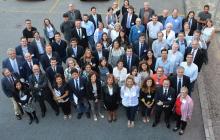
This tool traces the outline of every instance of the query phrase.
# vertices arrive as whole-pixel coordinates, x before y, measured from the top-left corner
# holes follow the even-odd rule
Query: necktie
[[[81,32],[79,28],[78,31],[78,33],[81,40],[82,36],[81,38]]]
[[[190,29],[191,29],[192,23],[192,19],[190,19],[189,22]]]
[[[77,91],[79,90],[78,79],[76,79],[75,82],[75,87]]]
[[[54,66],[53,69],[54,73],[56,73],[56,68]]]
[[[29,62],[29,66],[32,71],[32,64],[33,63]]]
[[[131,15],[129,13],[128,15],[126,27],[129,28],[130,28],[130,19]]]
[[[15,72],[19,74],[18,66],[15,58],[12,63],[13,67],[12,65],[14,72]]]
[[[128,60],[128,72],[130,72],[131,68],[131,57],[129,55]]]
[[[168,90],[166,89],[165,88],[164,95],[167,96]]]
[[[193,57],[193,61],[194,60],[195,50],[195,48],[194,50],[193,48],[191,53]]]
[[[181,86],[181,78],[179,78],[178,83],[177,90],[177,94],[181,93],[180,92]]]
[[[143,46],[143,44],[141,43],[139,51],[139,58],[141,58],[141,53]]]

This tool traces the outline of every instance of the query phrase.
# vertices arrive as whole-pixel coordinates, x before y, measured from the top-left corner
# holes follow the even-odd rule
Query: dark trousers
[[[66,115],[70,115],[71,113],[71,105],[70,101],[66,101],[68,102],[60,103],[59,104],[59,105],[61,108],[65,116]]]
[[[40,96],[36,96],[36,99],[39,103],[41,110],[42,113],[45,113],[46,111],[46,107],[44,101],[46,100],[50,105],[55,112],[59,112],[59,109],[57,103],[53,100],[52,95],[44,95]]]
[[[130,28],[125,28],[126,35],[129,36],[130,32]],[[131,42],[130,41],[130,43],[131,43]]]
[[[53,38],[49,38],[49,42],[50,44],[55,41],[55,40],[54,36]]]
[[[134,121],[137,110],[137,106],[132,106],[128,107],[125,107],[126,111],[126,114],[129,121]]]
[[[181,120],[181,116],[177,114],[175,114],[176,118],[176,126],[177,128],[181,128],[181,130],[185,130],[187,123],[186,121]]]
[[[141,111],[142,117],[145,117],[147,114],[147,117],[150,117],[152,109],[152,108],[153,107],[149,108],[143,105],[141,107]]]
[[[30,119],[30,120],[37,119],[36,112],[34,110],[32,113],[28,112],[26,112]]]
[[[164,117],[165,121],[165,123],[169,124],[170,120],[170,117],[171,113],[170,113],[172,109],[171,107],[167,107],[167,108],[160,106],[156,105],[155,110],[155,123],[159,123],[160,119],[161,113],[164,112],[165,119]]]
[[[79,100],[78,101],[77,107],[78,113],[85,113],[90,112],[90,106],[88,100],[84,98],[83,98]]]
[[[189,88],[189,92],[188,94],[191,98],[191,95],[192,91],[193,93],[194,87],[196,80],[194,81],[191,83],[190,82]]]

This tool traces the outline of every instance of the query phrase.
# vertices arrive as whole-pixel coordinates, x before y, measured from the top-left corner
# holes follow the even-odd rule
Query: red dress
[[[182,101],[181,103],[180,98],[179,96],[176,100],[175,105],[175,112],[176,114],[181,116],[181,107]]]

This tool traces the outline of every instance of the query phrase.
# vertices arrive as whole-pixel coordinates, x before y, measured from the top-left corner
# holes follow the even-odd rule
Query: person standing
[[[132,128],[134,127],[134,123],[135,115],[136,115],[139,102],[138,97],[139,99],[139,90],[140,90],[139,86],[135,85],[135,82],[132,76],[128,76],[126,79],[125,83],[126,84],[121,87],[121,91],[122,105],[125,107],[127,119],[128,119],[128,128]]]
[[[162,15],[158,16],[158,21],[162,23],[164,28],[165,28],[165,22],[168,16],[169,12],[169,10],[168,9],[164,9],[162,12]]]
[[[132,25],[129,36],[129,40],[130,44],[134,44],[139,38],[141,35],[142,34],[145,32],[145,28],[141,23],[141,19],[139,18],[137,18],[135,22],[137,24],[133,26]]]
[[[156,14],[155,13],[154,9],[151,8],[149,3],[148,2],[144,2],[144,8],[141,8],[139,12],[139,17],[141,20],[144,26],[145,25],[146,27],[147,23],[151,20],[152,15]]]
[[[36,50],[36,54],[35,59],[36,57],[39,61],[42,54],[43,55],[45,52],[46,41],[45,38],[41,37],[39,33],[40,32],[35,31],[37,32],[34,32],[34,38],[32,42],[30,43],[31,47],[32,45],[35,50]]]
[[[74,22],[68,20],[68,16],[69,17],[67,13],[64,13],[63,16],[63,21],[60,26],[60,31],[63,33],[64,37],[64,39],[67,41],[68,45],[72,37],[71,32],[72,34],[72,30],[74,27]]]
[[[183,19],[182,24],[182,29],[184,29],[184,25],[187,21],[188,25],[189,23],[190,33],[193,33],[197,28],[197,20],[195,18],[195,12],[193,11],[189,11],[189,12],[185,18]]]
[[[203,7],[204,10],[198,13],[198,15],[199,19],[197,20],[198,24],[198,30],[202,30],[206,24],[206,20],[209,19],[213,18],[212,17],[211,13],[209,11],[209,7],[210,9],[209,5],[204,5],[204,9]]]
[[[44,30],[44,35],[48,42],[51,43],[54,41],[55,41],[55,34],[57,31],[53,24],[51,22],[49,18],[45,18],[44,21],[44,27],[43,32]]]
[[[26,39],[28,43],[32,42],[33,38],[34,38],[33,34],[36,30],[37,32],[37,28],[32,26],[32,21],[30,19],[26,19],[25,22],[25,26],[26,26],[22,33],[23,33],[23,37],[26,38]]]
[[[76,22],[74,21],[78,19],[81,20],[82,20],[81,13],[79,10],[75,9],[74,5],[73,4],[69,4],[68,7],[68,11],[66,12],[68,16],[68,20],[72,22],[72,23]]]
[[[152,46],[152,48],[155,58],[161,57],[161,50],[164,49],[168,49],[168,45],[166,41],[167,40],[163,38],[164,36],[165,35],[161,32],[158,32],[157,35],[157,40],[153,41]]]
[[[92,23],[93,22],[95,30],[96,29],[98,28],[98,24],[101,22],[102,24],[102,18],[100,14],[97,14],[96,7],[91,7],[91,14],[89,15],[89,19]]]

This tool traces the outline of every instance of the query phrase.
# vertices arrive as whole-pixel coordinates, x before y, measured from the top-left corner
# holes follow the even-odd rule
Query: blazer
[[[159,100],[163,102],[163,105],[165,105],[169,107],[173,107],[172,106],[175,102],[175,90],[171,87],[169,87],[168,92],[167,96],[166,94],[165,96],[163,92],[163,87],[160,87],[156,89],[155,99],[155,103],[157,107],[158,105],[156,104],[160,101]]]
[[[27,61],[24,61],[22,65],[23,70],[22,68],[22,70],[21,77],[25,79],[25,80],[29,80],[28,79],[31,74],[33,74],[32,67],[31,69]],[[34,66],[35,64],[39,65],[39,63],[38,59],[32,58],[32,62]]]
[[[53,70],[51,66],[49,66],[46,70],[46,77],[47,75],[49,82],[50,80],[51,85],[54,85],[55,81],[55,75],[59,73],[60,74],[64,77],[64,71],[62,66],[61,65],[57,65],[56,68],[56,72],[54,71]]]
[[[88,100],[92,100],[101,99],[101,82],[98,78],[96,82],[97,92],[97,96],[94,96],[94,92],[93,87],[91,81],[87,82],[86,88],[87,86],[86,92]]]
[[[69,20],[74,21],[75,21],[76,18],[77,19],[78,19],[82,20],[81,13],[79,10],[76,9],[72,12],[76,15],[74,20],[71,16],[72,11],[71,13],[71,11],[67,11],[66,13],[68,14]]]
[[[81,27],[81,34],[82,38],[79,37],[81,36],[79,36],[76,28],[73,28],[72,33],[72,38],[77,38],[78,42],[78,44],[84,48],[87,48],[88,46],[88,39],[87,35],[86,30],[85,28]]]
[[[39,59],[40,59],[40,54],[38,50],[37,44],[35,39],[30,43],[31,47],[32,45],[36,51],[36,58]],[[43,39],[41,36],[40,41],[42,46],[45,52],[46,41],[44,37]]]
[[[92,15],[89,15],[89,19],[94,25],[95,29],[99,28],[98,27],[96,24],[96,23],[99,24],[97,23],[102,22],[102,18],[100,14],[97,14],[97,21],[95,23],[95,20]]]
[[[114,84],[113,87],[113,93],[112,97],[109,93],[108,86],[106,85],[103,86],[102,89],[103,98],[104,104],[112,104],[110,103],[115,104],[120,101],[120,87],[119,89],[118,85]]]
[[[108,62],[109,51],[105,49],[102,49],[102,57],[105,57]],[[100,59],[97,51],[96,50],[93,52],[93,55],[96,59],[98,63]]]
[[[138,67],[139,63],[139,59],[137,55],[135,54],[133,54],[131,60],[131,67],[134,66]],[[124,67],[128,70],[127,73],[130,73],[132,71],[129,71],[129,65],[127,63],[128,59],[127,61],[127,55],[125,54],[122,58],[122,59],[124,63]]]
[[[19,103],[21,103],[21,105],[24,105],[30,103],[32,100],[32,95],[30,93],[30,89],[26,86],[22,88],[25,88],[22,90],[23,94],[27,96],[26,100],[21,100],[21,99],[19,95],[19,91],[16,90],[15,95],[15,101]],[[24,86],[23,84],[22,86]]]
[[[190,33],[192,33],[192,35],[194,31],[197,30],[197,21],[194,17],[192,20],[192,23],[190,29]],[[184,29],[184,24],[185,22],[189,22],[187,18],[184,18],[182,21],[182,29]]]
[[[121,23],[122,28],[125,29],[126,29],[127,20],[128,16],[128,13],[124,14],[126,15],[123,15]],[[134,24],[135,25],[136,18],[139,17],[135,14],[132,14],[131,23],[130,21],[130,26],[131,28]]]
[[[49,42],[49,34],[47,30],[47,27],[44,27],[43,29],[44,35],[48,42]],[[57,31],[55,27],[53,26],[55,25],[51,25],[51,26],[53,29],[53,33],[54,35]]]
[[[2,88],[3,91],[8,98],[15,97],[15,90],[16,92],[14,84],[10,82],[8,78],[4,76],[1,80],[1,84]],[[12,73],[12,75],[14,79],[15,80],[20,79],[20,76],[16,73]]]
[[[78,45],[77,46],[77,51],[75,55],[72,47],[67,47],[67,53],[66,51],[67,57],[74,57],[72,58],[76,59],[77,63],[79,64],[80,57],[81,58],[84,54],[84,48],[82,46]]]
[[[143,24],[144,22],[144,10],[145,12],[144,8],[141,8],[139,12],[139,19],[140,17]],[[147,18],[148,18],[148,22],[149,21],[153,14],[154,16],[155,12],[153,9],[149,8],[148,13],[149,11],[149,14]]]
[[[6,68],[10,70],[9,71],[14,73],[14,71],[11,63],[10,62],[9,58],[7,58],[3,60],[2,63],[2,68]],[[24,60],[25,59],[21,56],[16,56],[16,59],[19,71],[20,75],[22,72],[22,68],[23,70],[22,64]]]
[[[66,58],[66,51],[67,45],[66,41],[62,40],[61,41],[59,45],[56,41],[55,43],[55,41],[51,43],[52,49],[52,51],[57,52],[62,60],[65,60]]]
[[[175,75],[170,77],[169,77],[171,85],[171,86],[175,91],[175,97],[177,97],[179,93],[177,93],[178,88],[177,90],[178,87],[177,86],[178,82],[177,79],[177,75]],[[183,75],[182,86],[183,88],[184,86],[187,87],[189,90],[190,82],[190,78],[187,76]]]
[[[149,48],[148,44],[145,42],[144,43],[142,48],[141,51],[140,56],[139,53],[139,40],[137,43],[136,41],[133,45],[133,50],[135,54],[140,58],[138,59],[145,58],[147,54],[146,53]]]
[[[70,100],[73,101],[74,101],[73,97],[73,93],[78,99],[78,100],[82,100],[83,98],[87,98],[86,89],[87,91],[86,86],[86,79],[82,77],[79,77],[79,90],[77,90],[75,86],[75,82],[74,79],[70,79],[68,82],[70,90],[70,95],[69,93],[70,97]]]
[[[50,61],[46,53],[45,53],[41,56],[40,61],[40,62],[42,66],[44,71],[46,71],[46,70],[50,65]],[[52,57],[55,57],[59,65],[63,64],[62,63],[61,59],[60,58],[60,57],[57,52],[52,52]]]
[[[202,49],[198,48],[198,49],[193,62],[194,63],[198,66],[198,72],[200,72],[202,65],[206,60],[207,58],[204,51],[206,50]],[[191,53],[192,49],[192,47],[187,47],[186,51],[185,52],[184,60],[186,60],[186,57],[188,53]]]
[[[33,58],[37,58],[37,52],[36,48],[30,45],[27,45],[28,52],[32,55]],[[20,45],[15,48],[16,52],[16,55],[24,57],[21,45]]]

